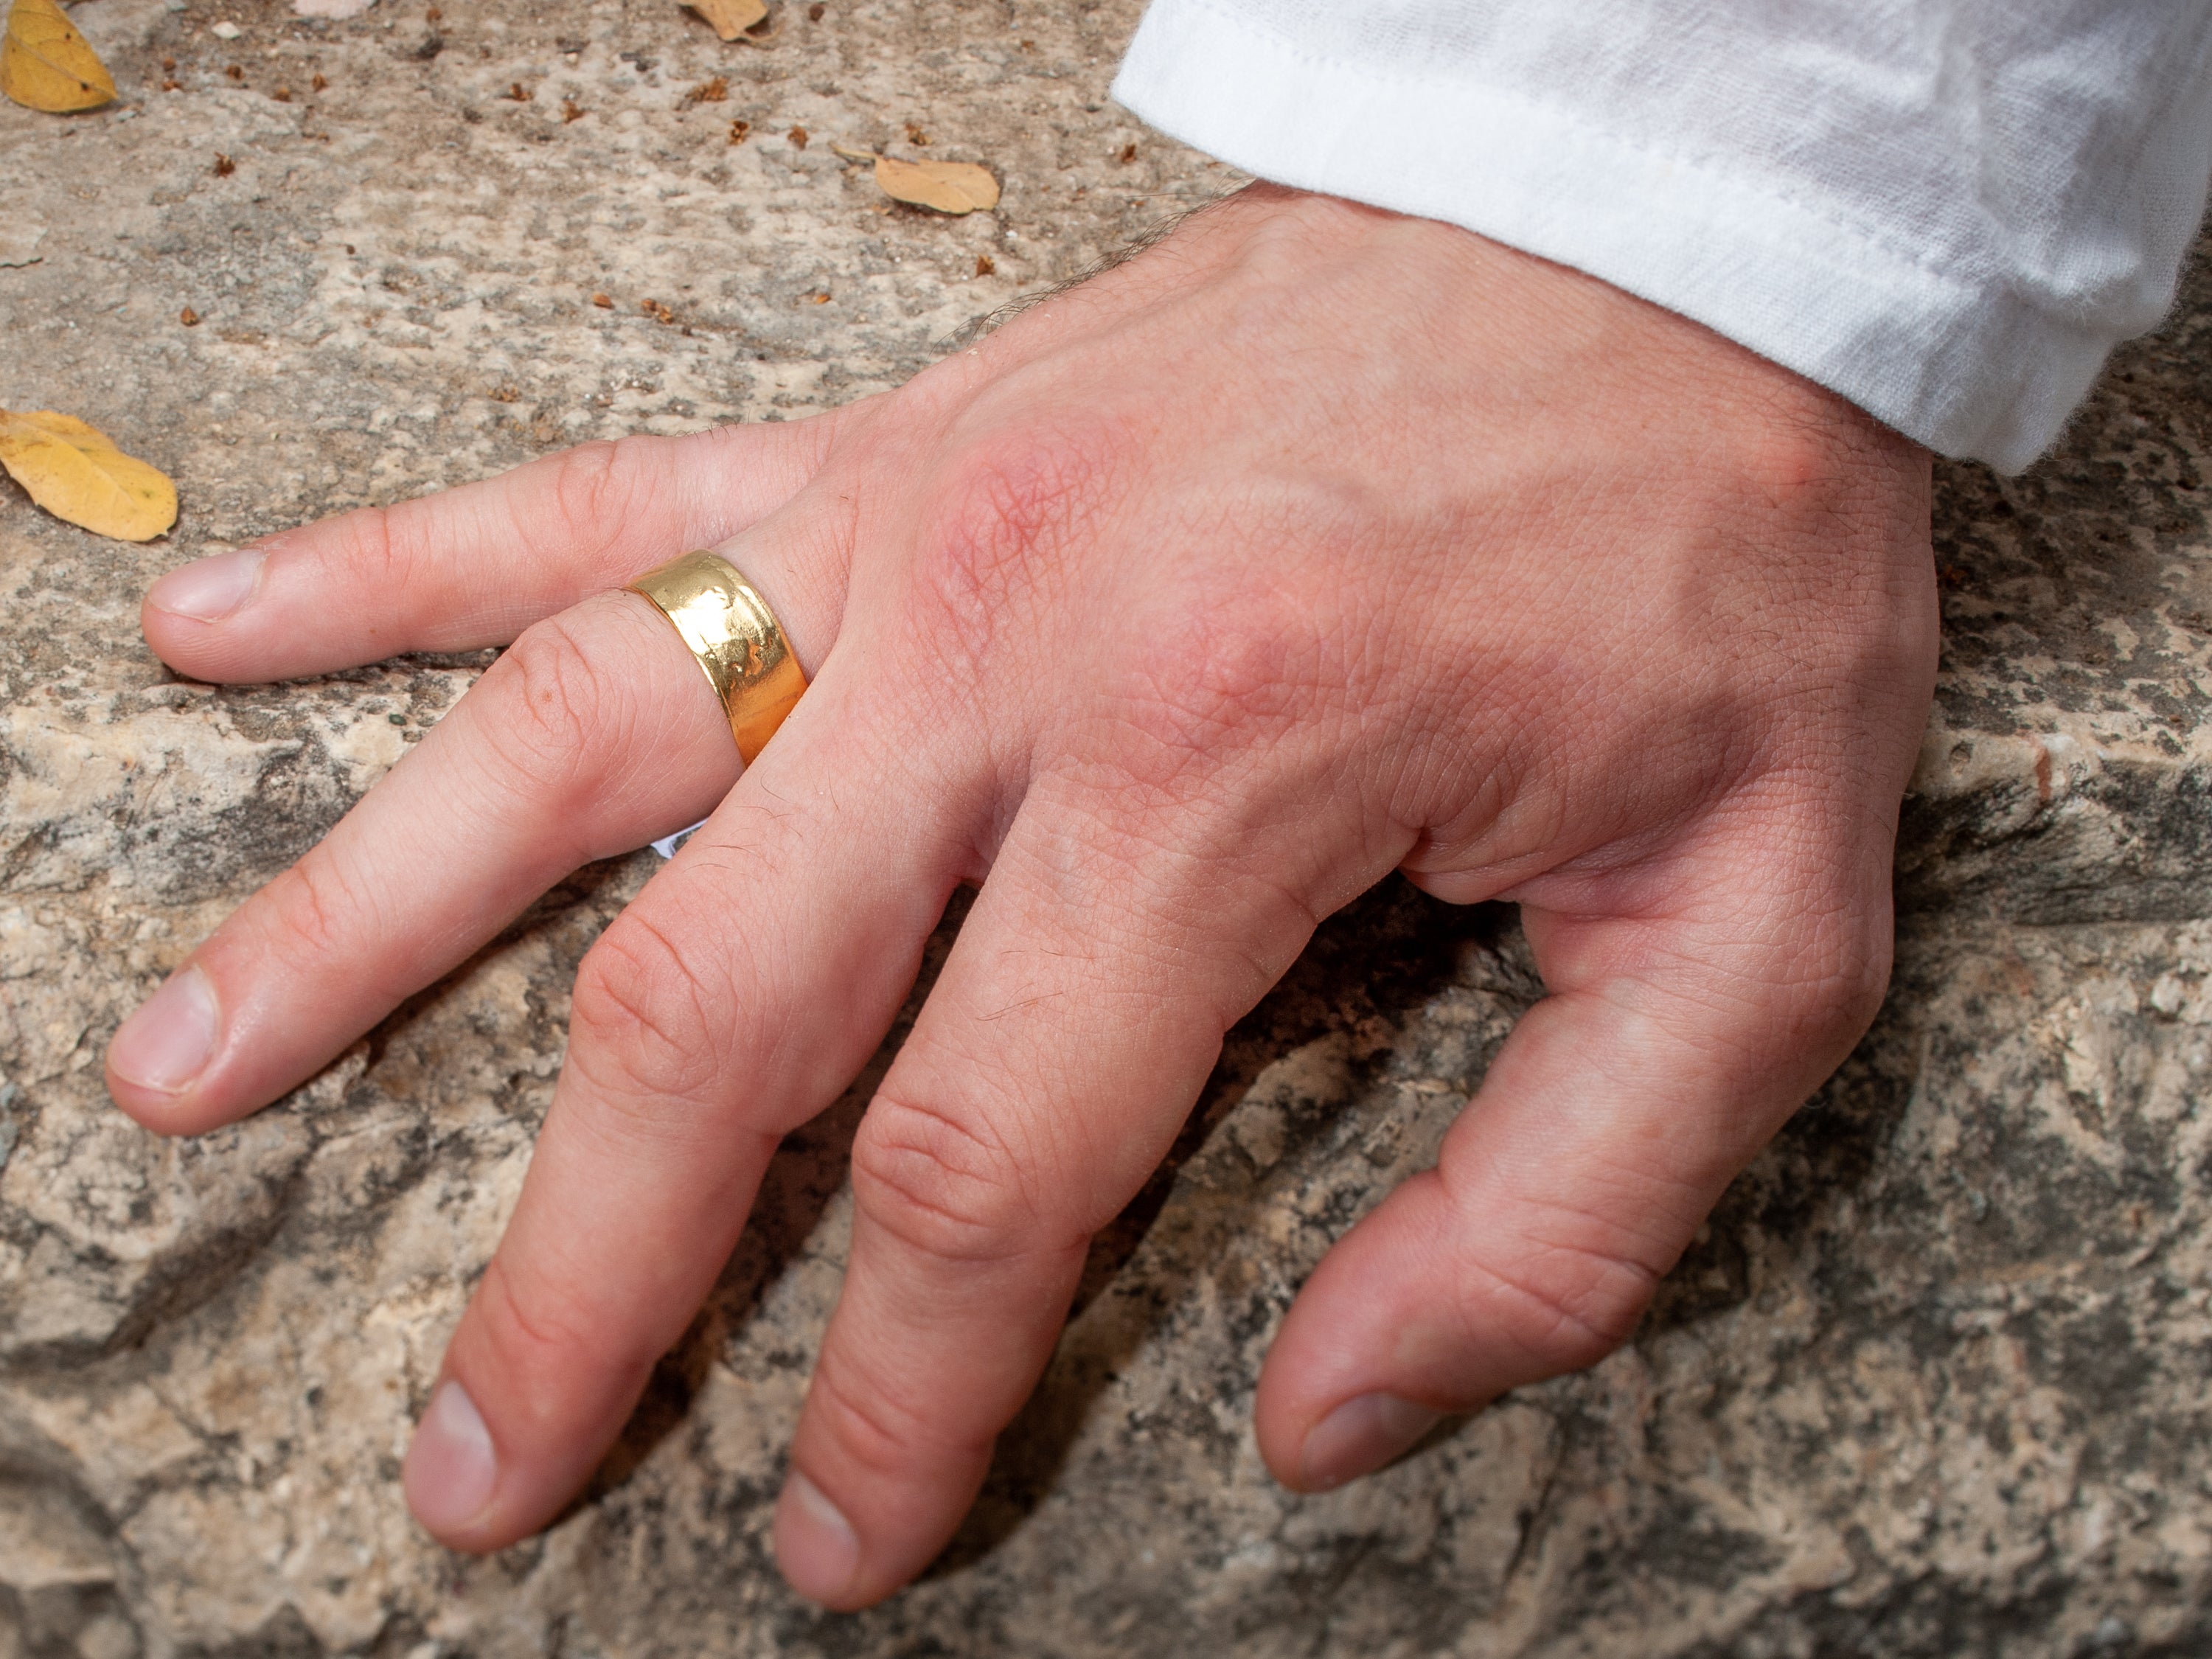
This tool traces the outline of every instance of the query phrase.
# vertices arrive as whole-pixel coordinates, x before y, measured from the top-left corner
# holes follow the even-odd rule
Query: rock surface
[[[1252,1379],[1291,1287],[1350,1219],[1417,1166],[1536,987],[1509,913],[1449,910],[1393,884],[1332,922],[1281,988],[1239,1030],[1170,1169],[1097,1249],[1066,1340],[961,1540],[921,1586],[866,1616],[821,1615],[782,1592],[764,1542],[782,1454],[844,1249],[843,1156],[868,1080],[781,1154],[738,1256],[586,1500],[542,1540],[483,1562],[447,1556],[410,1528],[393,1476],[443,1339],[512,1197],[561,1054],[567,981],[584,947],[653,867],[650,854],[587,870],[290,1101],[200,1142],[155,1142],[107,1106],[97,1058],[118,1019],[226,909],[311,842],[467,685],[474,662],[405,660],[300,685],[224,691],[176,682],[137,639],[136,596],[175,562],[306,517],[473,477],[578,438],[801,413],[897,383],[959,327],[1234,181],[1105,101],[1135,5],[780,3],[767,38],[725,46],[672,0],[494,0],[309,21],[258,0],[98,0],[76,14],[125,90],[111,111],[65,120],[0,105],[0,404],[78,412],[179,478],[185,515],[166,544],[106,544],[0,498],[0,1659],[189,1655],[1181,1656],[2177,1656],[2212,1651],[2212,1130],[2198,1104],[2212,1057],[2212,538],[2203,512],[2212,285],[2199,283],[2161,336],[2127,353],[2061,451],[2022,480],[1946,466],[1937,513],[1948,652],[1899,853],[1900,968],[1887,1011],[1853,1059],[1733,1190],[1629,1348],[1589,1373],[1521,1393],[1372,1483],[1295,1500],[1265,1479],[1248,1431]],[[990,162],[1006,187],[1000,211],[956,221],[889,207],[830,141]]]

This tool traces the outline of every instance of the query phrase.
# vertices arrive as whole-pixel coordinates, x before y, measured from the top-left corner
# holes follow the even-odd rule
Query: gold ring
[[[729,562],[710,551],[692,551],[638,577],[627,586],[652,603],[668,620],[696,659],[726,713],[743,763],[750,764],[806,690],[806,678],[765,599]]]

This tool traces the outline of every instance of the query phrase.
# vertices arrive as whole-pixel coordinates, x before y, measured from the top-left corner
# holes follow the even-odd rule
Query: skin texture
[[[584,448],[428,500],[344,515],[163,579],[143,613],[149,641],[179,672],[215,681],[281,679],[410,651],[514,643],[460,705],[309,855],[231,917],[114,1042],[108,1083],[125,1111],[161,1133],[194,1133],[250,1113],[298,1084],[574,866],[714,815],[592,950],[578,975],[567,1061],[517,1212],[456,1334],[406,1469],[415,1512],[456,1548],[495,1549],[546,1523],[582,1483],[723,1264],[777,1139],[831,1101],[887,1029],[952,888],[981,886],[961,939],[857,1135],[851,1265],[797,1434],[776,1534],[787,1577],[832,1607],[865,1606],[915,1576],[950,1536],[1054,1343],[1087,1244],[1165,1154],[1234,1023],[1288,968],[1319,920],[1396,868],[1448,901],[1516,900],[1551,994],[1521,1022],[1430,1172],[1407,1182],[1337,1244],[1290,1311],[1260,1382],[1256,1432],[1279,1478],[1315,1490],[1379,1467],[1448,1413],[1595,1359],[1620,1343],[1723,1188],[1865,1030],[1887,979],[1895,817],[1931,693],[1937,641],[1925,453],[1832,396],[1676,316],[1453,228],[1259,186],[885,396],[808,422]],[[774,604],[814,685],[743,778],[705,682],[655,612],[611,586],[698,545],[722,550]]]

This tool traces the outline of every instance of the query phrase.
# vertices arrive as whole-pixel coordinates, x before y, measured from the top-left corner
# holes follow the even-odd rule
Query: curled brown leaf
[[[874,163],[874,180],[885,194],[895,200],[956,216],[995,207],[1001,195],[997,181],[987,168],[974,163],[940,161],[910,162],[878,155]]]

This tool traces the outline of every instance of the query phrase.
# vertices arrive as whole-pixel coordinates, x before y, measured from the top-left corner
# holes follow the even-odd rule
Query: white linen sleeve
[[[1155,127],[1260,177],[1454,223],[1587,272],[1695,319],[1828,387],[1936,450],[2017,471],[2051,443],[2115,344],[2154,325],[2169,305],[2212,175],[2212,7],[2196,0],[1152,0],[1115,80],[1115,98]]]

